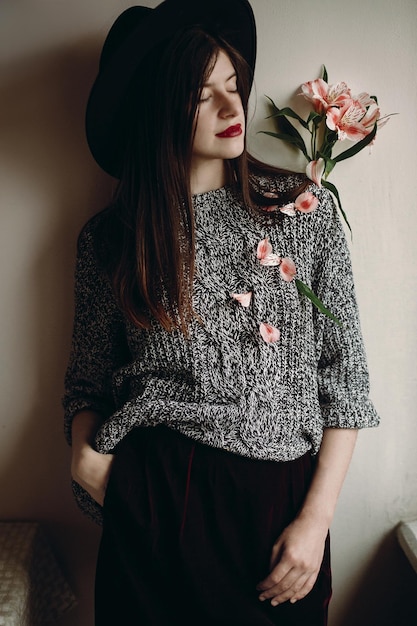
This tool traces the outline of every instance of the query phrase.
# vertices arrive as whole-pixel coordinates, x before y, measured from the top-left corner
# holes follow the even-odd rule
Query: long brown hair
[[[119,305],[131,321],[140,328],[148,328],[153,317],[167,330],[179,329],[186,334],[193,315],[192,290],[195,269],[194,262],[195,243],[193,211],[190,178],[193,138],[201,91],[211,72],[221,49],[228,55],[236,71],[238,89],[246,116],[252,78],[250,68],[238,52],[216,35],[198,26],[184,30],[167,45],[149,56],[133,84],[124,109],[126,150],[121,178],[111,207],[105,214],[100,233],[101,247]],[[246,148],[241,156],[227,162],[229,180],[235,183],[247,205],[269,203],[250,184],[250,170],[257,174],[263,171],[263,164],[248,156]],[[282,172],[270,166],[265,166],[264,174]]]

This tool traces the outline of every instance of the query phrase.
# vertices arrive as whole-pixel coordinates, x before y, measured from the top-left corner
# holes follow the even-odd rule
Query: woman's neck
[[[212,190],[221,188],[226,184],[227,180],[226,165],[224,161],[219,159],[220,160],[213,160],[208,162],[200,163],[194,161],[192,164],[190,181],[191,193],[196,194],[204,193]]]

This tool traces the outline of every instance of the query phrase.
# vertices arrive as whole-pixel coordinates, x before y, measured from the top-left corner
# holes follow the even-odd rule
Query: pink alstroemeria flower
[[[273,326],[269,324],[265,323],[260,323],[259,329],[261,336],[266,343],[274,343],[280,340],[280,330]]]
[[[378,105],[375,99],[370,96],[367,92],[362,92],[356,96],[353,96],[352,99],[358,101],[362,104],[363,107],[367,108],[374,105]]]
[[[328,109],[326,116],[326,125],[332,130],[338,132],[338,139],[342,141],[345,139],[356,141],[363,139],[371,132],[371,128],[367,128],[362,122],[367,112],[366,110],[358,100],[352,100],[340,108],[332,107]]]
[[[250,306],[251,301],[252,297],[252,291],[248,292],[242,293],[231,293],[230,296],[238,302],[244,307],[246,308]]]
[[[368,109],[365,115],[361,120],[361,124],[367,129],[371,132],[374,126],[378,121],[380,117],[380,110],[378,106],[374,102]],[[379,123],[378,127],[379,129],[381,125]]]
[[[306,168],[306,173],[307,177],[315,183],[319,187],[321,187],[321,182],[325,169],[325,161],[321,156],[318,160],[314,160],[309,162]]]
[[[315,111],[320,114],[325,113],[329,107],[335,106],[339,107],[344,105],[346,101],[351,99],[351,91],[345,82],[340,82],[334,85],[330,85],[322,79],[320,78],[315,80],[306,82],[301,86],[302,94],[308,101],[312,102]]]
[[[291,202],[279,208],[280,212],[288,216],[292,217],[296,215],[295,207],[295,203]]]
[[[272,250],[272,246],[268,238],[265,238],[258,243],[257,250],[257,257],[259,260],[261,265],[268,266],[278,266],[281,262],[281,258],[279,255],[273,254]]]
[[[284,257],[281,261],[280,267],[279,267],[282,278],[287,282],[291,282],[294,278],[296,274],[296,268],[295,264],[292,259],[288,257]]]
[[[317,197],[311,192],[307,191],[308,192],[304,192],[297,197],[295,201],[295,209],[303,213],[309,213],[313,211],[317,208],[319,202]]]

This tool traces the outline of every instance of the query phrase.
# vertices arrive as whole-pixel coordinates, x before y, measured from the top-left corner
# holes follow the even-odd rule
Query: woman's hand
[[[96,502],[102,506],[104,502],[104,498],[106,489],[110,475],[112,463],[115,455],[101,454],[95,451],[92,445],[97,430],[102,420],[99,414],[87,410],[79,413],[74,417],[72,424],[72,452],[71,473],[73,478],[81,487],[87,491]]]
[[[114,459],[114,455],[97,453],[90,445],[86,444],[79,449],[73,451],[71,467],[72,478],[84,489],[88,492],[95,501],[102,506],[104,502],[104,498],[108,481],[110,476],[111,468]]]
[[[273,546],[271,560],[270,573],[258,586],[261,600],[270,600],[274,606],[285,601],[295,602],[305,597],[311,590],[317,578],[323,558],[325,541],[333,516],[339,494],[351,459],[357,436],[357,430],[351,429],[325,428],[312,481],[299,515],[295,519],[282,533]]]
[[[305,517],[298,517],[284,530],[273,546],[270,565],[270,574],[256,588],[262,592],[259,597],[260,600],[271,600],[271,604],[275,606],[288,600],[293,603],[303,598],[311,591],[317,578],[323,558],[324,546],[328,531],[327,526],[319,521]]]

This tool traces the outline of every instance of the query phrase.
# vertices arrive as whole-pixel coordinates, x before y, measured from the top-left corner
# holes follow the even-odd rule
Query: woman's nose
[[[233,92],[234,93],[229,93],[224,95],[220,113],[221,113],[222,117],[233,117],[237,116],[241,112],[242,106],[241,102],[240,97],[237,93]]]

